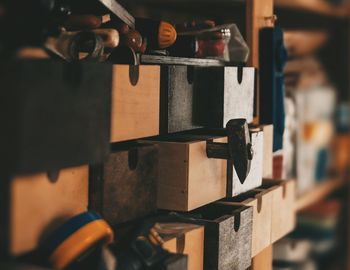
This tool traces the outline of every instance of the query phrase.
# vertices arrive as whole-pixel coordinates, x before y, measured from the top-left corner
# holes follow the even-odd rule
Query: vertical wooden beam
[[[249,59],[248,64],[257,68],[259,67],[259,32],[261,28],[268,27],[272,27],[274,24],[273,0],[247,0],[246,7],[246,20],[247,38],[248,44],[251,50]]]
[[[272,266],[273,260],[273,246],[271,245],[265,249],[257,255],[252,259],[252,265],[250,269],[251,270],[272,270],[273,268],[273,264]]]
[[[248,61],[248,65],[259,69],[259,33],[262,28],[267,27],[273,27],[274,23],[273,0],[246,0],[246,32],[247,40],[250,50],[250,56]],[[259,122],[259,87],[259,78],[258,76],[257,81],[256,98],[255,96],[256,104],[256,115],[254,119],[254,123],[258,124]]]

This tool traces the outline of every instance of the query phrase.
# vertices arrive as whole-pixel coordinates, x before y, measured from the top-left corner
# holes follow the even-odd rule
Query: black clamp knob
[[[226,128],[227,133],[228,137],[228,143],[219,143],[208,141],[206,150],[208,158],[224,159],[232,162],[233,166],[240,181],[242,185],[243,184],[250,171],[251,165],[251,161],[253,158],[253,151],[250,136],[248,125],[246,119],[232,119],[227,123]]]

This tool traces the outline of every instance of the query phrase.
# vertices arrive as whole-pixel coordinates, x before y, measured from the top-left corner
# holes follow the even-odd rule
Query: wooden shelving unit
[[[314,187],[309,191],[300,196],[296,199],[295,207],[295,211],[299,211],[325,198],[333,192],[340,188],[345,186],[346,185],[346,181],[344,177],[337,177],[335,178],[331,178],[321,183]]]
[[[275,0],[275,7],[282,8],[287,8],[302,11],[310,12],[330,17],[341,18],[346,18],[350,16],[350,4],[338,5],[331,4],[323,0],[286,0]]]

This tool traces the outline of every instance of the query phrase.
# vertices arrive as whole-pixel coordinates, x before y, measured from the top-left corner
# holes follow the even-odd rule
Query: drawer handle
[[[137,148],[133,148],[129,150],[128,155],[128,165],[130,170],[135,170],[137,168],[139,157],[138,153],[138,149]]]
[[[132,86],[136,86],[139,80],[139,65],[130,65],[129,68],[129,79]]]
[[[194,80],[194,66],[187,66],[187,80],[188,84],[192,84]]]
[[[47,177],[49,181],[49,182],[54,183],[56,183],[58,181],[60,172],[59,170],[51,170],[53,171],[48,171],[47,173]]]
[[[228,137],[228,143],[220,143],[209,141],[207,141],[207,145],[206,150],[208,158],[225,159],[231,161],[227,164],[234,167],[241,184],[243,184],[250,171],[251,163],[252,158],[253,160],[253,151],[251,142],[250,137],[248,125],[246,119],[232,119],[227,123],[226,128],[227,133]]]
[[[260,213],[262,209],[263,204],[263,200],[261,195],[257,196],[256,195],[257,203],[257,211],[260,215]]]
[[[234,228],[235,232],[238,232],[240,228],[241,222],[241,213],[238,213],[234,215]]]

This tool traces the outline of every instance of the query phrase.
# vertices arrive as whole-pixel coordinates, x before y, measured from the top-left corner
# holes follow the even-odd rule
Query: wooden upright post
[[[248,65],[259,69],[259,33],[262,28],[267,27],[273,27],[275,19],[273,8],[273,0],[246,0],[246,31],[247,41],[250,48],[250,56],[248,61]],[[259,122],[259,87],[259,76],[257,76],[256,107],[256,114],[254,119],[254,123],[258,124]]]

